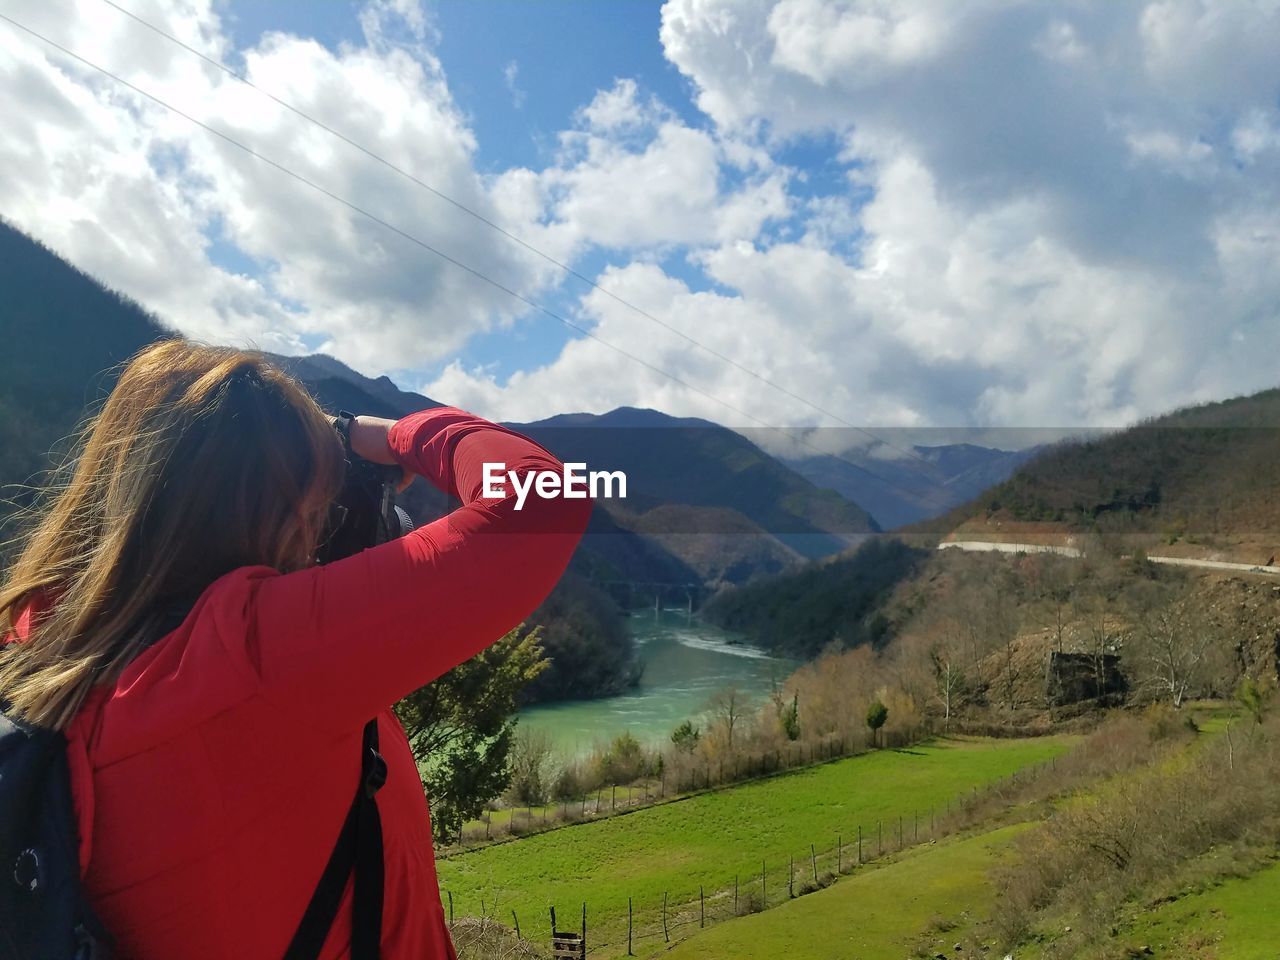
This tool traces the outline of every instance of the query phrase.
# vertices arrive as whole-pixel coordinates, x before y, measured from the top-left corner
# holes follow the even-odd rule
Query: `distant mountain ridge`
[[[847,451],[838,458],[820,455],[786,459],[788,465],[814,483],[834,490],[865,508],[883,530],[889,530],[943,514],[968,501],[986,489],[1008,478],[1017,468],[1038,454],[1044,447],[1008,451],[965,442],[931,446],[913,445],[910,454],[894,458],[871,457],[859,451]]]

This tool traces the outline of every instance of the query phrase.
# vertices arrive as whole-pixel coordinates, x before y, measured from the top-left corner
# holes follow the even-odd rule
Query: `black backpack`
[[[0,960],[103,960],[110,956],[108,936],[85,899],[79,883],[78,833],[74,815],[66,756],[66,740],[60,733],[27,727],[0,713]]]

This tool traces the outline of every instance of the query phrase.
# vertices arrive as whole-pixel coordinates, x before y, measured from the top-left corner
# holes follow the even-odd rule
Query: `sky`
[[[1280,0],[669,0],[665,3],[624,0],[316,0],[2,0],[0,12],[82,59],[0,20],[0,215],[193,337],[290,353],[328,352],[361,371],[494,418],[526,421],[564,412],[641,406],[741,427],[1113,427],[1184,405],[1280,386]],[[125,10],[245,76],[255,90],[142,25]]]

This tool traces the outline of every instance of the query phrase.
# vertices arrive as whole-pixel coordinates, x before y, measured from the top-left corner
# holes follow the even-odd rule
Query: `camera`
[[[414,525],[408,513],[395,504],[396,485],[402,475],[399,467],[372,463],[354,454],[349,443],[349,427],[355,415],[340,410],[331,420],[342,441],[346,459],[343,486],[338,496],[332,503],[326,533],[317,552],[317,561],[322,564],[353,555],[363,550],[402,536],[412,530]]]

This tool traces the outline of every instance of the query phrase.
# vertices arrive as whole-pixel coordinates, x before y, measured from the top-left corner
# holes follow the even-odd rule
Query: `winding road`
[[[997,552],[1019,554],[1046,553],[1075,558],[1083,557],[1083,553],[1079,548],[1068,546],[966,540],[940,543],[938,549],[957,549],[968,552]],[[1154,563],[1221,571],[1280,577],[1280,567],[1276,566],[1214,560],[1148,555],[1147,560]]]

